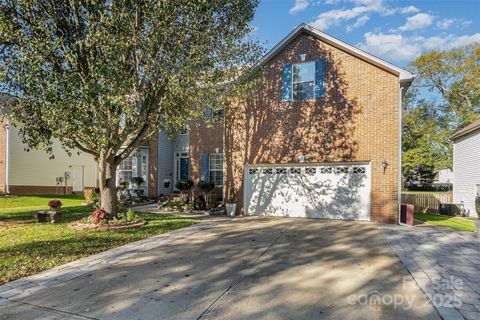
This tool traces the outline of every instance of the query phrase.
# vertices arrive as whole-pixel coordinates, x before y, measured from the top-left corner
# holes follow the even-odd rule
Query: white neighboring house
[[[471,215],[475,215],[475,196],[480,195],[480,118],[473,123],[457,132],[451,137],[453,141],[453,173],[454,177],[453,184],[453,199],[454,203],[463,203],[466,210],[470,210]]]
[[[452,170],[447,168],[447,169],[439,169],[434,180],[434,183],[441,184],[453,184],[453,174]]]

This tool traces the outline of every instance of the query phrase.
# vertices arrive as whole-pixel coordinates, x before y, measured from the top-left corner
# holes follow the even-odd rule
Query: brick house
[[[164,132],[159,132],[149,145],[139,148],[118,167],[117,182],[125,181],[135,176],[143,176],[147,181],[144,186],[146,193],[152,197],[172,193],[176,180],[190,178],[196,182],[203,180],[214,181],[221,196],[233,194],[237,204],[237,214],[368,220],[387,223],[396,223],[400,188],[401,144],[401,99],[414,77],[411,73],[321,32],[306,24],[301,24],[269,51],[256,67],[261,72],[254,91],[246,101],[240,101],[223,112],[210,112],[213,126],[197,120],[171,141]],[[0,150],[2,150],[2,139],[0,133]]]

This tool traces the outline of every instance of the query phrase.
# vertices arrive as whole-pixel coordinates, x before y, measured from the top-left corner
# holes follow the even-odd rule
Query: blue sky
[[[399,66],[405,67],[416,57],[423,52],[435,49],[451,48],[468,44],[474,42],[480,42],[480,22],[478,18],[480,11],[480,0],[460,1],[398,1],[376,0],[261,0],[252,25],[255,29],[254,37],[270,48],[277,43],[301,22],[306,22],[329,34]]]

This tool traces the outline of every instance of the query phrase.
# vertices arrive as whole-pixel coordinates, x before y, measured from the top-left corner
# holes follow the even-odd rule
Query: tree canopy
[[[440,169],[452,167],[452,142],[450,138],[454,132],[468,125],[480,116],[480,43],[445,51],[433,51],[423,54],[412,62],[412,66],[418,77],[408,92],[403,107],[403,146],[402,170],[405,177],[421,169],[435,171]]]
[[[29,146],[49,150],[53,138],[59,140],[66,150],[78,149],[91,155],[98,161],[100,170],[99,177],[103,206],[106,198],[114,198],[114,179],[116,166],[137,147],[147,141],[160,129],[170,133],[184,126],[186,122],[202,112],[205,106],[220,103],[219,98],[225,97],[239,76],[239,70],[244,66],[255,63],[263,50],[249,38],[250,24],[259,0],[193,0],[92,1],[2,0],[0,4],[0,81],[3,85],[0,90],[17,98],[10,108],[10,117],[21,124],[21,136]],[[114,211],[114,199],[106,211]]]

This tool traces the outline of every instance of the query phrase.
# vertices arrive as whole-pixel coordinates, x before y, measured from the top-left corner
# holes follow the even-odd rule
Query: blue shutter
[[[320,98],[324,96],[324,88],[325,82],[324,84],[325,72],[325,60],[316,60],[315,63],[315,98]]]
[[[292,65],[290,64],[284,64],[282,68],[282,101],[292,101]]]
[[[201,159],[201,180],[204,181],[208,181],[209,179],[209,154],[202,154]]]

